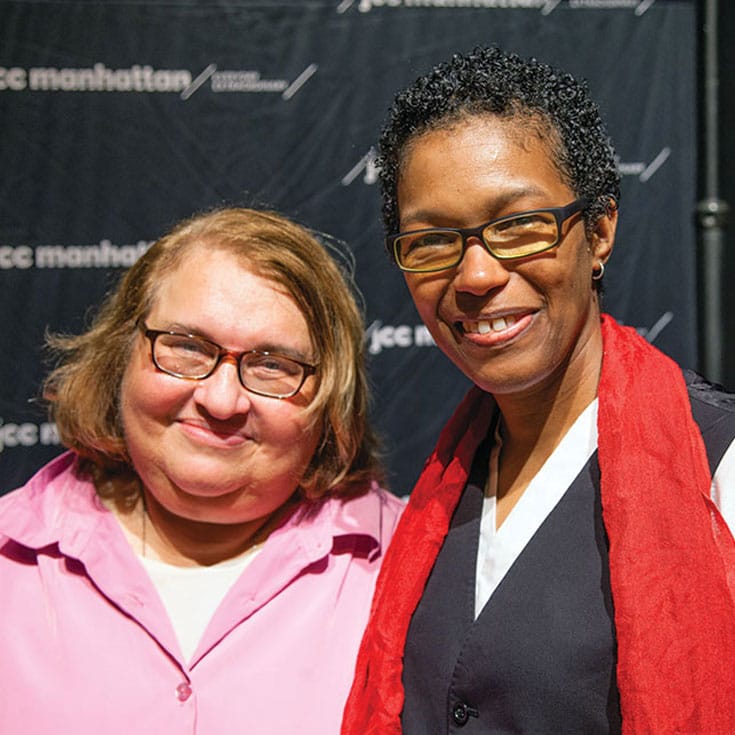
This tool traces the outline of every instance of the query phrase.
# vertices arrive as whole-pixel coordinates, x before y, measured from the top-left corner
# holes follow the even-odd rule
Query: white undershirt
[[[261,547],[257,545],[241,556],[210,566],[180,567],[155,559],[139,557],[152,580],[162,600],[178,639],[186,661],[190,660],[205,630],[215,611],[228,591],[257,554]]]
[[[735,441],[732,442],[724,454],[715,472],[712,485],[711,496],[734,535],[735,535]]]
[[[476,618],[510,568],[541,525],[561,499],[569,487],[597,448],[597,398],[580,415],[528,486],[499,529],[496,529],[496,499],[498,475],[498,459],[502,442],[497,427],[489,464],[489,476],[483,504],[476,573],[475,614]],[[731,530],[735,529],[735,440],[727,450],[718,466],[713,479],[711,495]]]

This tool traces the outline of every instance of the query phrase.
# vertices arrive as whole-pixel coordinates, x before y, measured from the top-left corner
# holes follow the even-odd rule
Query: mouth
[[[503,343],[515,337],[529,327],[532,320],[532,313],[525,312],[492,317],[456,320],[453,324],[458,333],[471,341],[489,345]]]
[[[227,448],[238,447],[247,442],[250,438],[241,427],[231,427],[215,426],[203,421],[182,419],[179,424],[186,435],[196,443],[214,447]]]
[[[465,333],[488,334],[492,332],[502,332],[516,324],[517,320],[515,316],[509,315],[510,316],[490,319],[486,320],[468,321],[461,321],[457,323],[461,331]]]

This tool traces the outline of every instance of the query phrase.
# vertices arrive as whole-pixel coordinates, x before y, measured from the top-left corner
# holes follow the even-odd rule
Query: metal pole
[[[728,204],[719,198],[718,96],[719,83],[717,57],[718,34],[717,19],[717,0],[704,0],[703,61],[704,109],[703,122],[704,144],[703,179],[703,198],[698,203],[697,208],[702,269],[703,347],[703,370],[707,378],[715,382],[721,382],[723,369],[722,328],[722,298],[721,294],[724,233],[724,226],[729,209]]]

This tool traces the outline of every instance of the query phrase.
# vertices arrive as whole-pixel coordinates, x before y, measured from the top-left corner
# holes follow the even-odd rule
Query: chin
[[[217,463],[190,460],[174,460],[161,465],[136,468],[141,481],[161,502],[167,497],[174,498],[178,496],[195,498],[210,499],[229,495],[243,488],[246,480],[241,471],[236,474],[230,466],[226,468]]]
[[[169,476],[167,480],[182,493],[193,497],[210,498],[215,498],[229,496],[243,490],[248,485],[248,480],[240,474],[232,477],[223,472],[213,474],[209,472],[201,473],[193,471],[185,474],[181,472],[175,476]]]
[[[531,375],[526,375],[511,371],[502,371],[495,370],[491,373],[481,371],[473,374],[463,370],[464,374],[478,387],[482,390],[493,395],[508,395],[519,394],[531,390],[542,383],[547,375],[547,372],[537,372]]]
[[[173,497],[167,502],[165,496],[159,496],[159,501],[172,514],[186,519],[209,523],[234,524],[253,520],[269,513],[270,509],[264,506],[263,497],[249,493],[240,483],[233,489],[228,490],[221,484],[213,485],[189,481],[182,486],[176,486]]]

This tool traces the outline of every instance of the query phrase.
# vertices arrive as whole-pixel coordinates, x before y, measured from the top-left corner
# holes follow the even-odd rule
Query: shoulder
[[[372,482],[367,492],[363,495],[353,501],[348,502],[362,501],[362,506],[369,514],[379,514],[381,523],[385,528],[390,528],[391,536],[393,530],[405,508],[406,504],[406,500],[398,497],[388,490],[382,487],[376,482]]]
[[[711,467],[716,466],[722,456],[735,437],[735,395],[719,385],[710,382],[692,370],[684,370],[683,372],[688,391],[693,418],[698,425],[704,441]]]
[[[340,512],[348,515],[356,520],[380,519],[384,523],[394,526],[404,509],[407,502],[381,486],[376,481],[372,481],[365,492],[359,496],[341,501],[336,499],[332,501],[340,506]]]
[[[735,427],[735,394],[717,384],[708,381],[696,372],[684,369],[683,374],[687,387],[694,418],[703,430],[714,424],[721,424]]]
[[[406,504],[406,499],[399,497],[392,492],[382,487],[378,483],[373,482],[367,494],[373,498],[376,503],[387,512],[397,517],[401,515]]]
[[[713,414],[735,414],[735,394],[718,384],[710,382],[693,370],[682,370],[693,407],[700,408],[706,412],[710,410]]]
[[[366,491],[359,496],[344,499],[337,497],[328,498],[308,521],[299,523],[300,529],[310,528],[327,532],[336,541],[342,539],[341,543],[352,543],[362,539],[358,544],[361,548],[370,549],[368,554],[372,559],[377,551],[384,553],[395,531],[396,526],[405,506],[405,502],[373,481],[369,485]]]
[[[0,506],[3,510],[20,504],[29,505],[37,505],[43,502],[50,494],[54,487],[64,484],[64,479],[71,474],[75,456],[70,452],[65,452],[49,462],[40,469],[22,486],[11,491],[0,498]]]
[[[76,471],[75,454],[66,452],[44,466],[23,486],[0,497],[0,534],[33,548],[39,548],[58,541],[68,527],[68,513],[84,516],[96,509],[96,494],[91,482],[80,478]]]

